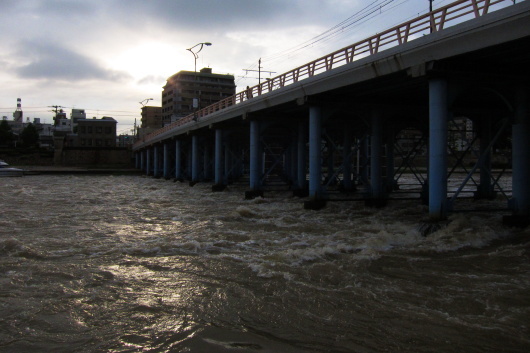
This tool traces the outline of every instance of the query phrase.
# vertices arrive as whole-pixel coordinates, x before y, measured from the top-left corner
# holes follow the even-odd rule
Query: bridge
[[[507,224],[528,225],[530,217],[530,1],[496,0],[460,0],[329,54],[209,106],[145,136],[134,145],[136,167],[155,177],[189,181],[191,186],[198,182],[213,181],[212,191],[221,190],[236,179],[248,182],[247,199],[261,195],[275,185],[283,185],[297,196],[309,197],[304,206],[316,209],[333,200],[358,199],[378,208],[390,199],[413,194],[428,205],[429,215],[433,220],[442,220],[458,206],[458,200],[466,196],[489,199],[505,197],[508,213],[503,219]],[[458,179],[460,184],[449,188],[448,180]],[[511,190],[500,181],[510,177]]]

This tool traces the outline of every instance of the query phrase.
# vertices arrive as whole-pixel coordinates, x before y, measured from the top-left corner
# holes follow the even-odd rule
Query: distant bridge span
[[[308,63],[203,109],[146,136],[134,145],[137,167],[156,177],[187,179],[192,183],[213,179],[215,190],[244,175],[249,175],[249,196],[261,194],[274,179],[280,178],[297,194],[310,196],[314,208],[333,197],[336,190],[350,195],[356,191],[368,204],[381,205],[399,188],[399,179],[406,172],[417,181],[421,198],[428,203],[430,217],[443,220],[470,183],[476,184],[475,198],[491,198],[501,192],[507,199],[512,214],[505,219],[511,223],[526,222],[530,217],[530,120],[528,107],[530,98],[530,0],[514,4],[506,0],[461,0]],[[512,150],[506,161],[512,168],[512,190],[504,190],[493,169],[493,150]],[[463,130],[457,133],[467,144],[456,151],[452,140],[455,118],[465,118],[472,123],[472,131]],[[454,190],[448,190],[447,181],[456,170],[465,174],[462,185]],[[471,166],[465,153],[476,150],[477,154]],[[398,140],[410,138],[408,144]]]

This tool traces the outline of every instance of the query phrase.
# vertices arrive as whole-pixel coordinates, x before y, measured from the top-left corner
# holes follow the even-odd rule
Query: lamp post
[[[148,98],[146,99],[145,99],[140,102],[139,102],[142,106],[142,107],[146,106],[149,101],[154,99],[152,98]]]
[[[143,108],[148,104],[150,100],[153,100],[153,98],[147,98],[139,102],[142,106],[142,124],[144,121],[144,115],[143,117],[144,112]],[[139,134],[139,128],[137,128],[136,123],[136,117],[135,119],[134,128],[135,132],[135,136],[136,138]]]
[[[195,61],[195,73],[196,71],[196,62],[199,56],[198,57],[198,53],[202,50],[204,45],[209,46],[210,46],[213,44],[209,42],[201,42],[203,43],[199,43],[192,47],[187,49],[185,49],[189,51],[193,54]],[[201,47],[195,52],[192,49],[196,47],[199,46]]]
[[[198,53],[202,50],[204,45],[209,46],[213,44],[209,42],[202,42],[197,44],[192,47],[187,49],[189,51],[193,54],[195,62],[195,81],[197,81],[197,77],[196,72],[197,74],[196,66],[196,62],[198,58]],[[199,99],[200,101],[200,97],[198,98],[194,98],[193,100],[194,116],[194,120],[197,120],[197,110],[200,106]],[[193,51],[193,49],[197,47],[200,46],[198,50],[197,51]],[[196,95],[196,89],[195,91],[194,89],[195,93]],[[199,94],[200,96],[200,92],[199,90]]]

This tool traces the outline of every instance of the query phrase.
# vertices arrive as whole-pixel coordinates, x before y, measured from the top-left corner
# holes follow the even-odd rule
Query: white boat
[[[7,163],[2,160],[0,160],[0,177],[20,177],[24,175],[24,171],[21,169],[10,167]]]

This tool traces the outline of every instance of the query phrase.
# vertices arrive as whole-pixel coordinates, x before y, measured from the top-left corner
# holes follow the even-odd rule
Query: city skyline
[[[141,100],[153,98],[149,105],[160,106],[162,88],[167,78],[181,70],[194,71],[194,57],[186,49],[202,42],[211,42],[212,46],[204,47],[197,60],[197,70],[203,67],[211,67],[214,73],[231,74],[236,77],[237,92],[257,84],[257,72],[244,69],[256,70],[261,57],[261,78],[273,77],[325,54],[428,11],[429,0],[380,0],[368,5],[359,1],[332,0],[324,2],[315,0],[269,1],[240,1],[236,0],[216,1],[98,1],[93,2],[28,0],[24,1],[4,1],[0,3],[0,27],[5,39],[0,45],[0,75],[2,86],[0,97],[0,115],[12,120],[12,113],[16,108],[16,99],[21,98],[25,118],[40,118],[48,123],[53,121],[52,105],[60,105],[68,114],[72,108],[85,109],[88,117],[113,116],[119,123],[118,133],[126,133],[133,128],[135,117],[140,124]],[[440,0],[433,3],[438,7],[453,2]]]

